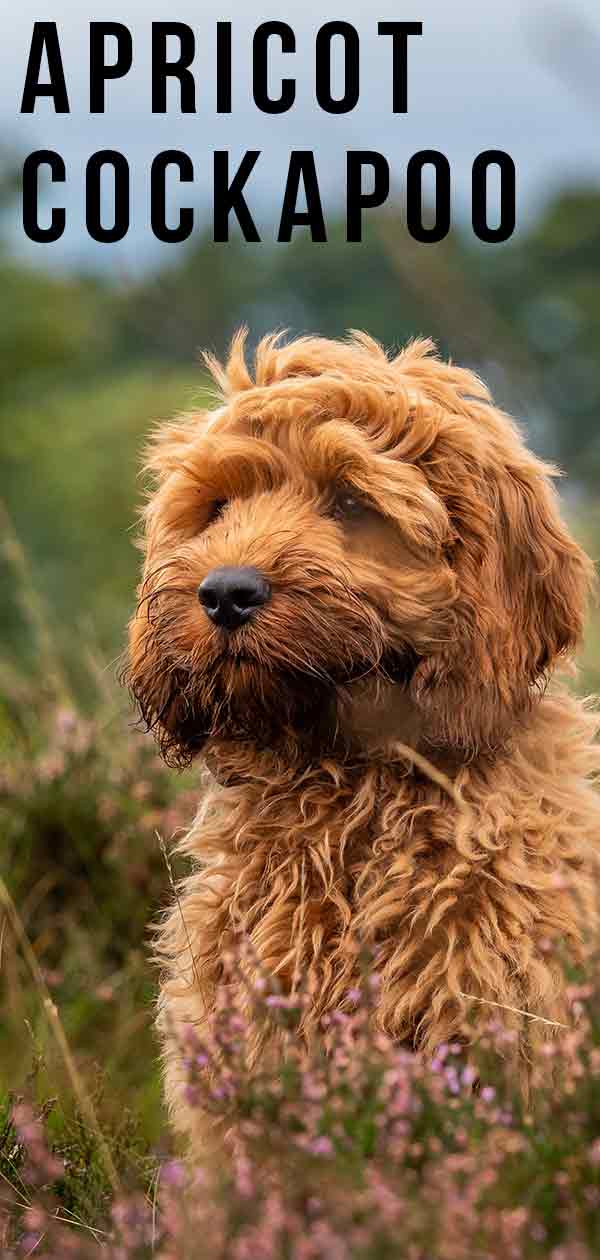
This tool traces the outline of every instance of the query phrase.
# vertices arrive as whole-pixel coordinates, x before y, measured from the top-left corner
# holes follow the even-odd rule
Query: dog
[[[181,1034],[209,1018],[222,972],[222,958],[241,929],[261,966],[289,992],[299,967],[310,994],[300,1032],[309,1037],[327,1012],[345,1006],[365,942],[376,951],[379,980],[374,1018],[390,1036],[428,1052],[451,1037],[473,1036],[495,1012],[511,1029],[521,1063],[528,1064],[535,1041],[569,1018],[563,961],[581,960],[594,925],[600,803],[592,782],[600,764],[594,713],[551,676],[579,645],[593,566],[561,521],[551,480],[556,471],[528,451],[515,425],[472,372],[442,361],[429,341],[417,339],[392,356],[363,332],[338,341],[312,337],[261,340],[250,374],[243,330],[232,343],[226,367],[206,356],[220,393],[220,406],[161,426],[152,439],[148,462],[154,485],[145,512],[145,563],[137,610],[130,625],[127,682],[167,761],[182,766],[199,756],[208,768],[200,813],[180,847],[193,866],[162,928],[159,949],[165,968],[158,1019],[165,1045],[167,1097],[176,1127],[201,1144],[197,1114],[186,1099]]]

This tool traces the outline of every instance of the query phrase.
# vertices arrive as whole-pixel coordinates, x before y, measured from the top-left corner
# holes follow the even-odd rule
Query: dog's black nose
[[[210,572],[198,587],[198,597],[207,614],[215,624],[230,629],[238,627],[248,620],[252,613],[267,602],[271,595],[270,585],[257,569],[250,567],[220,567]]]

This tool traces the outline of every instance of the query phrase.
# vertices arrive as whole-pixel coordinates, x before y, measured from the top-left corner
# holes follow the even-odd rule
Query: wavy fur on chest
[[[467,1012],[476,1027],[490,1019],[489,1001],[555,1020],[565,1020],[564,961],[580,959],[595,916],[600,801],[591,781],[600,766],[600,749],[594,742],[596,722],[581,703],[564,693],[544,699],[503,756],[463,765],[453,778],[464,805],[393,752],[377,764],[340,765],[330,760],[303,770],[278,767],[274,759],[243,748],[227,753],[228,772],[244,779],[238,786],[210,785],[198,818],[180,846],[194,867],[160,933],[159,953],[167,969],[160,1020],[167,1037],[168,1094],[177,1114],[180,1102],[177,1030],[202,1022],[221,974],[221,959],[237,931],[247,933],[258,961],[288,989],[299,975],[312,993],[303,1030],[308,1034],[324,1012],[344,1005],[347,990],[358,980],[360,942],[375,948],[380,979],[376,1018],[387,1033],[427,1049],[463,1032]],[[518,1031],[520,1051],[527,1056],[533,1039],[549,1027],[503,1010],[503,1019]],[[485,1000],[470,1004],[464,995]]]

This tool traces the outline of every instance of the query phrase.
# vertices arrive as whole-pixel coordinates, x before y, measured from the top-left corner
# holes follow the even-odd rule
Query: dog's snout
[[[229,629],[233,629],[245,623],[256,610],[268,602],[271,596],[270,584],[256,568],[249,567],[220,567],[210,572],[198,587],[198,598],[208,616],[216,625]]]

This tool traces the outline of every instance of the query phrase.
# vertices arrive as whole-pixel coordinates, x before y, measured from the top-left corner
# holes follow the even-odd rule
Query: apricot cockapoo
[[[146,561],[137,611],[131,624],[127,680],[167,759],[183,765],[198,754],[209,768],[199,815],[181,846],[193,867],[162,930],[160,948],[166,967],[160,1002],[169,1101],[179,1129],[199,1134],[197,1115],[186,1100],[180,1044],[182,1030],[207,1018],[220,979],[222,956],[242,930],[260,964],[289,988],[300,973],[310,995],[302,1030],[308,1037],[325,1012],[344,1005],[356,980],[361,942],[373,947],[380,975],[375,1016],[389,1035],[426,1050],[489,1019],[492,1002],[515,1032],[522,1062],[552,1025],[515,1013],[565,1021],[564,958],[579,959],[594,918],[594,878],[600,809],[592,779],[600,763],[593,715],[550,676],[579,644],[592,565],[561,522],[550,478],[554,472],[526,449],[513,422],[494,406],[485,387],[473,373],[441,361],[428,341],[415,341],[391,358],[367,335],[355,333],[346,341],[267,338],[258,347],[253,377],[246,364],[243,333],[235,339],[225,368],[209,358],[223,404],[159,428],[148,461],[156,482],[146,510]]]

